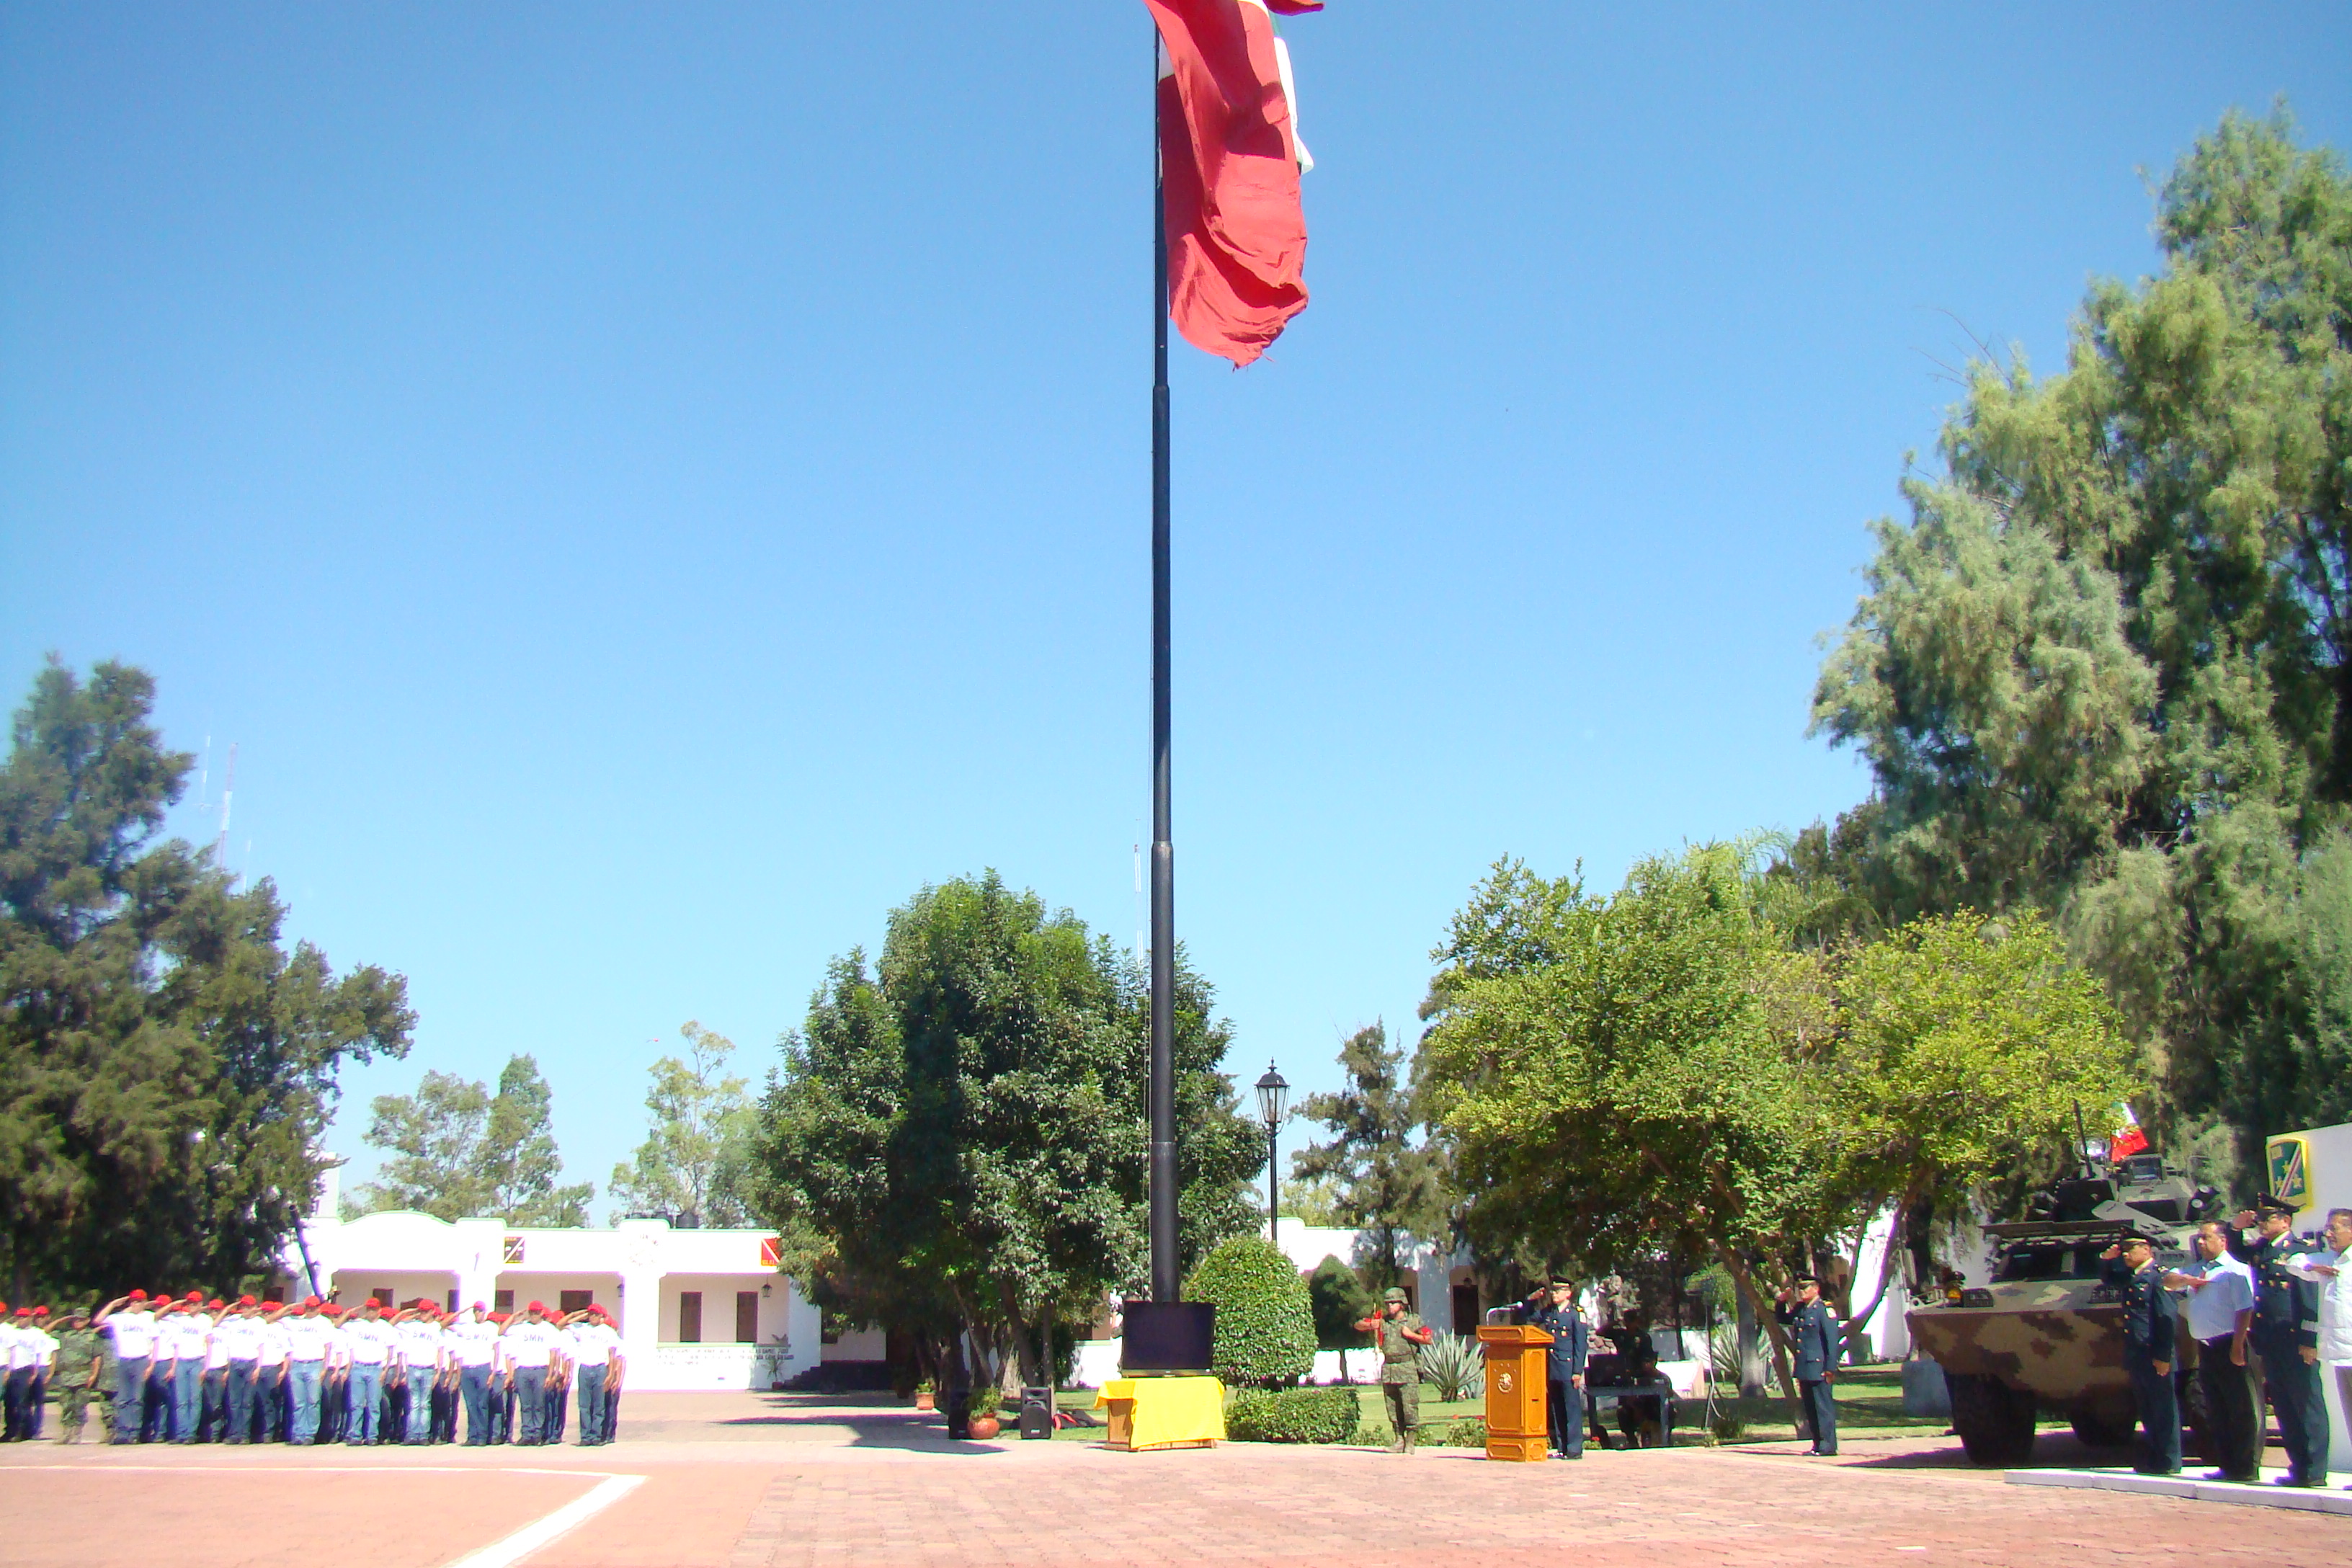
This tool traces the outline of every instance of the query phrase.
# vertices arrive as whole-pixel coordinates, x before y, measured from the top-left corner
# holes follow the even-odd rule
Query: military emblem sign
[[[2273,1136],[2267,1141],[2266,1148],[2269,1190],[2279,1201],[2291,1206],[2298,1215],[2312,1205],[2312,1177],[2308,1142],[2304,1137]]]

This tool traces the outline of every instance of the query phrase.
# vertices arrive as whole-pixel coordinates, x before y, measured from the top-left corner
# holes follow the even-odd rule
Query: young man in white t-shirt
[[[100,1308],[92,1320],[92,1326],[111,1340],[116,1358],[117,1381],[112,1441],[118,1445],[139,1441],[142,1407],[156,1342],[155,1321],[145,1289],[135,1289]]]
[[[456,1370],[457,1395],[464,1406],[465,1420],[464,1445],[483,1446],[489,1441],[491,1426],[489,1402],[499,1327],[490,1320],[484,1303],[478,1300],[464,1313],[445,1327],[446,1356]]]
[[[536,1446],[542,1441],[547,1413],[546,1394],[550,1360],[554,1349],[555,1331],[545,1320],[545,1305],[534,1300],[518,1317],[509,1322],[501,1338],[501,1347],[508,1359],[520,1410],[515,1442],[520,1446]]]
[[[253,1436],[257,1442],[281,1442],[287,1440],[289,1407],[288,1362],[291,1342],[291,1333],[275,1319],[276,1306],[257,1304],[252,1312],[257,1347],[254,1394],[255,1416]]]
[[[287,1334],[287,1380],[289,1402],[288,1441],[295,1445],[310,1446],[318,1440],[329,1368],[332,1354],[333,1323],[321,1313],[322,1302],[316,1295],[306,1297],[299,1306],[280,1306],[268,1319]]]
[[[577,1387],[580,1446],[598,1446],[610,1441],[612,1434],[605,1428],[605,1388],[619,1340],[602,1308],[593,1305],[569,1320],[567,1328]]]

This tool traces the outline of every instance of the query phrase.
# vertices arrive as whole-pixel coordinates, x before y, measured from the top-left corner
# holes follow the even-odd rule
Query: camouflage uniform
[[[58,1331],[54,1379],[58,1408],[61,1443],[79,1443],[88,1408],[95,1397],[104,1415],[110,1415],[110,1394],[91,1387],[92,1374],[105,1358],[105,1336],[85,1325]],[[107,1435],[110,1439],[111,1419],[106,1420]]]
[[[1419,1318],[1409,1311],[1394,1319],[1383,1315],[1376,1320],[1375,1331],[1383,1363],[1381,1378],[1387,1412],[1399,1451],[1411,1452],[1414,1447],[1419,1422],[1420,1345],[1408,1333],[1421,1331],[1423,1325]]]

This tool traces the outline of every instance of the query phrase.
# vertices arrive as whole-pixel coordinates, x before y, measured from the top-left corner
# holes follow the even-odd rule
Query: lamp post
[[[1278,1192],[1277,1131],[1284,1114],[1288,1085],[1271,1062],[1268,1070],[1255,1085],[1261,1116],[1266,1129],[1268,1142],[1269,1239],[1278,1246]]]

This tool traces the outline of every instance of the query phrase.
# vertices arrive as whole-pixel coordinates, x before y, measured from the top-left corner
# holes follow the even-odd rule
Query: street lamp
[[[1278,1245],[1278,1196],[1277,1131],[1284,1114],[1288,1085],[1270,1061],[1268,1071],[1255,1085],[1261,1116],[1265,1125],[1268,1141],[1269,1239]]]

